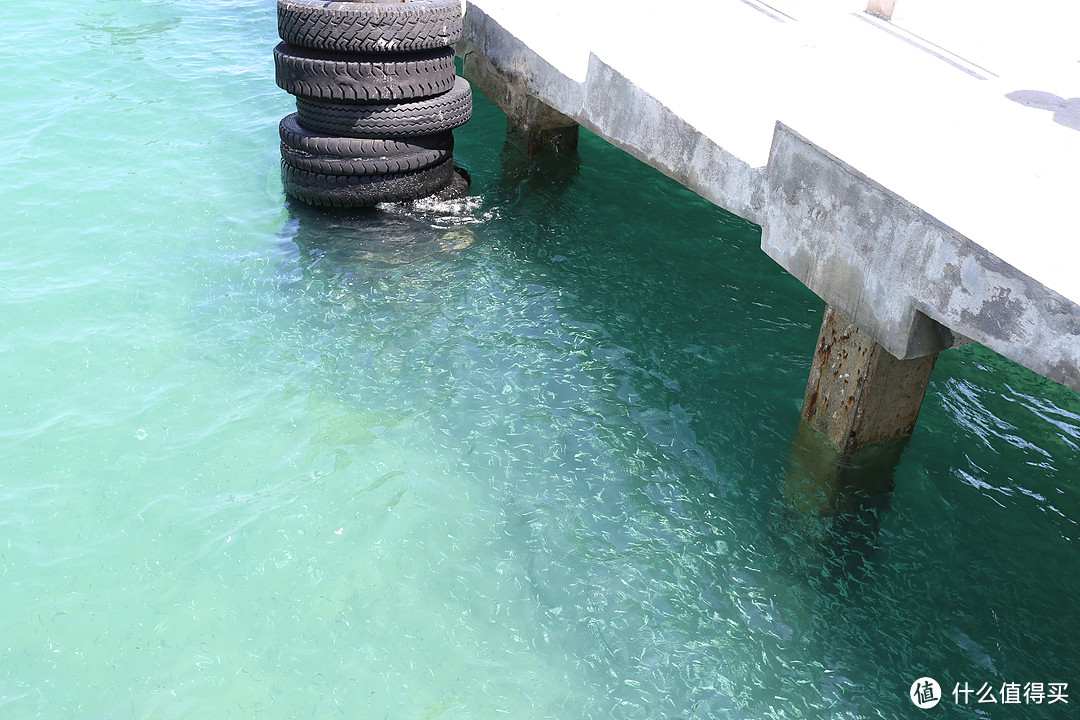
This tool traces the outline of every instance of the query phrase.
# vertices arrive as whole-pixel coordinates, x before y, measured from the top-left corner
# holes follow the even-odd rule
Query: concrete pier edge
[[[844,314],[897,359],[911,359],[975,341],[1053,381],[1080,392],[1080,305],[1005,261],[777,119],[766,165],[755,168],[711,139],[628,78],[590,52],[583,82],[567,76],[470,1],[466,8],[464,54],[479,53],[504,82],[586,128],[722,208],[762,227],[762,249],[830,306]]]

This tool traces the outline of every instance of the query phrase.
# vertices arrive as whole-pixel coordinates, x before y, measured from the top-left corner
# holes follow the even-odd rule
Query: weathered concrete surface
[[[1080,307],[1006,263],[788,129],[779,126],[769,169],[769,195],[761,247],[787,270],[870,334],[891,353],[901,359],[921,357],[962,341],[957,335],[971,337],[1047,377],[1080,390]]]
[[[764,169],[754,168],[727,151],[643,89],[587,51],[589,34],[597,31],[596,27],[577,27],[569,6],[564,9],[506,2],[481,3],[469,2],[466,7],[464,62],[469,69],[471,52],[479,52],[498,73],[523,93],[532,96],[711,201],[751,221],[760,223],[764,189]],[[514,24],[511,32],[484,9],[497,5],[501,16]],[[569,68],[584,60],[588,68],[582,73]]]
[[[466,53],[479,52],[510,84],[670,176],[711,201],[763,227],[762,247],[785,268],[900,359],[927,355],[971,338],[1074,390],[1080,390],[1080,131],[1079,113],[1080,55],[1073,32],[1080,22],[1080,4],[1059,0],[1019,4],[998,0],[903,0],[895,4],[891,23],[867,14],[862,0],[722,0],[671,8],[642,0],[626,0],[618,5],[591,0],[561,6],[512,0],[471,0],[466,11]]]
[[[545,151],[563,152],[575,149],[577,145],[579,124],[540,101],[534,96],[526,94],[513,82],[497,71],[483,54],[465,51],[462,70],[473,88],[480,91],[507,116],[507,140],[530,159]]]
[[[802,408],[802,418],[807,424],[832,442],[841,453],[851,453],[865,446],[908,436],[913,432],[937,355],[933,354],[906,360],[896,359],[853,323],[829,306],[824,316]]]

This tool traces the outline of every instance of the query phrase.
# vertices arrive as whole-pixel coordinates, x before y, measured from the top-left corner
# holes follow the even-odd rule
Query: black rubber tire
[[[297,98],[297,118],[301,126],[313,131],[341,137],[365,138],[407,137],[440,133],[457,128],[469,120],[472,112],[471,87],[463,78],[457,76],[453,90],[437,97],[399,103],[369,104],[330,102],[302,97]]]
[[[414,200],[434,194],[448,186],[455,176],[452,158],[431,167],[412,172],[378,175],[334,175],[309,172],[282,162],[282,178],[286,192],[291,196],[310,205],[347,208],[370,207],[382,202],[398,202]]]
[[[348,52],[401,52],[448,47],[462,38],[461,4],[459,0],[417,0],[401,3],[328,2],[324,0],[278,0],[277,7],[279,36],[286,42],[300,47]]]
[[[294,113],[280,120],[279,127],[282,159],[293,167],[318,173],[341,175],[363,175],[408,172],[431,166],[452,156],[454,135],[449,131],[438,134],[405,139],[345,138],[312,132],[299,125]]]
[[[462,199],[468,195],[471,185],[471,178],[469,173],[461,167],[455,167],[453,177],[450,183],[444,188],[434,193],[431,197],[437,200],[444,201],[448,201]]]
[[[450,47],[406,53],[382,54],[339,54],[280,43],[273,49],[277,85],[292,95],[336,101],[381,102],[426,98],[445,93],[453,87],[455,78],[454,51]]]

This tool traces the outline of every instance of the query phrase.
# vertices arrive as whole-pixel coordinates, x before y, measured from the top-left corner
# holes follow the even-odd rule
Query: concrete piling
[[[463,76],[499,108],[507,117],[507,141],[530,159],[548,152],[563,153],[576,150],[578,139],[578,124],[572,119],[552,108],[533,96],[525,92],[493,67],[481,53],[466,51],[463,61]]]
[[[881,511],[887,507],[894,484],[894,474],[916,422],[937,355],[933,354],[909,360],[898,360],[840,312],[827,305],[821,327],[803,403],[799,426],[790,448],[784,496],[789,534],[803,556],[824,555],[843,558],[845,567],[859,564],[864,549],[872,545]]]
[[[937,357],[936,353],[908,360],[898,360],[832,307],[827,307],[820,332],[802,408],[802,418],[812,428],[830,440],[840,452],[850,453],[862,447],[910,435],[915,425],[926,389]]]

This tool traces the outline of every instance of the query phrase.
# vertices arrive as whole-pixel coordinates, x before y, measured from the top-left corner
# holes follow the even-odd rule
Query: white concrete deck
[[[1080,390],[1080,39],[1080,4],[1072,0],[897,0],[891,23],[868,15],[865,0],[719,0],[677,4],[640,0],[540,3],[521,0],[472,0],[467,6],[466,39],[501,73],[532,95],[732,211],[762,225],[764,249],[823,298],[857,321],[898,357],[933,351],[925,341],[911,340],[923,315],[961,335],[977,340],[1051,378]],[[834,165],[863,192],[879,193],[884,200],[859,205],[848,191],[807,188],[828,179],[804,168],[820,162]],[[791,164],[789,143],[812,159]],[[816,225],[819,211],[839,218],[832,225]],[[613,77],[635,91],[611,91]],[[890,291],[907,297],[898,306]]]

